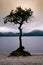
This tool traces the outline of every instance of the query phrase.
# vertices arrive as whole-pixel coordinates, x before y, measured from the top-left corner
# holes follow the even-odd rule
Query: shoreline
[[[25,57],[21,56],[17,57],[14,56],[8,57],[4,55],[0,55],[0,65],[43,65],[43,56],[29,56]]]

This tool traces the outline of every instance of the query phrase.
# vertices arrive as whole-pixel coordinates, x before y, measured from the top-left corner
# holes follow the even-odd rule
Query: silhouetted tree
[[[22,28],[21,28],[25,21],[27,24],[28,17],[29,19],[32,15],[33,11],[30,9],[32,8],[26,9],[25,10],[20,7],[17,7],[15,11],[13,10],[11,10],[10,14],[4,18],[4,22],[6,25],[7,22],[11,22],[12,23],[13,22],[15,24],[19,24],[19,27],[18,28],[20,32],[19,38],[20,44],[19,49],[22,50],[25,48],[22,46],[22,38],[21,40],[22,34]]]

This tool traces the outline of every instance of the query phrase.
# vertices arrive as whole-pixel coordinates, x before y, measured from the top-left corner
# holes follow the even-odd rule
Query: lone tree
[[[19,27],[18,28],[20,32],[19,38],[20,44],[18,49],[17,50],[12,52],[11,55],[17,55],[14,53],[18,53],[16,51],[18,51],[22,53],[23,51],[24,53],[23,48],[24,50],[24,46],[22,46],[22,37],[21,39],[22,35],[22,28],[21,28],[25,21],[27,23],[28,18],[30,18],[32,16],[33,12],[31,9],[32,8],[26,9],[25,10],[20,7],[17,7],[15,11],[13,10],[11,10],[10,14],[8,16],[4,17],[4,21],[5,25],[7,22],[11,22],[12,23],[13,22],[15,24],[19,24]],[[30,55],[30,54],[29,53],[29,55]]]

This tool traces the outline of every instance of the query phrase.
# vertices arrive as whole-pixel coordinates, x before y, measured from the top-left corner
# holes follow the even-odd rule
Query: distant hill
[[[43,31],[38,30],[34,30],[26,34],[28,36],[43,36]]]
[[[22,33],[22,36],[43,36],[43,31],[38,30],[34,30],[28,33]],[[0,32],[0,37],[6,36],[10,36],[8,37],[13,36],[19,36],[21,34],[17,33],[9,32],[5,33],[7,32],[3,33]]]
[[[2,33],[0,31],[0,35],[1,37],[6,36],[4,37],[9,36],[18,36],[19,33],[8,32]]]

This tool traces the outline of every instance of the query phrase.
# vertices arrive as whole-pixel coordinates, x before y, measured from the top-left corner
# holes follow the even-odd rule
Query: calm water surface
[[[43,54],[43,37],[39,36],[41,37],[22,37],[22,45],[26,48],[24,50],[28,51],[32,54],[36,54],[40,53]],[[19,37],[0,37],[0,54],[8,54],[12,51],[17,49],[19,46]]]

